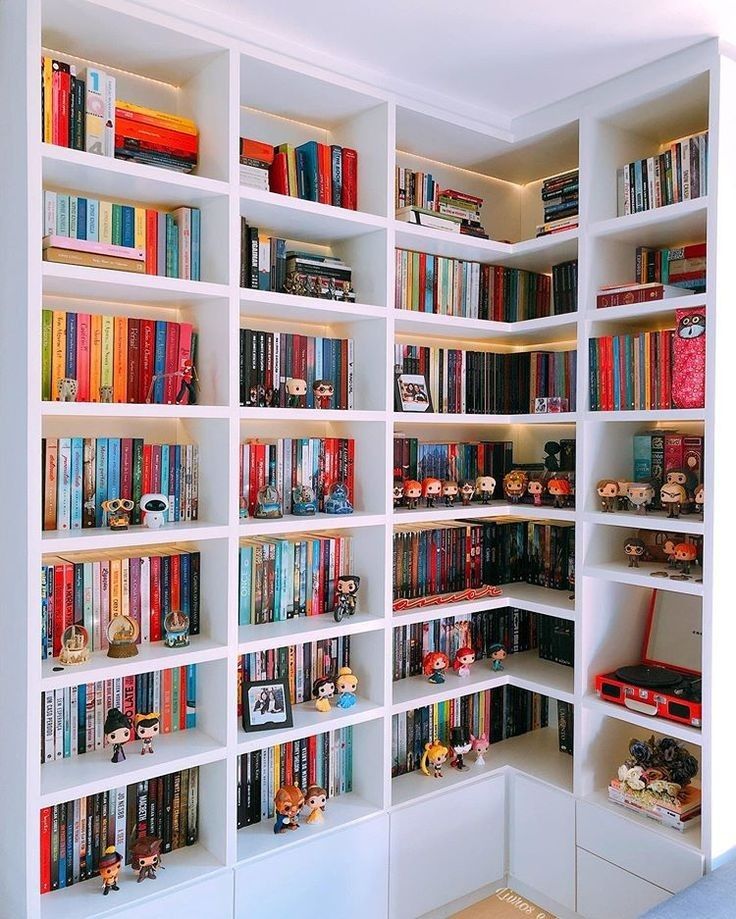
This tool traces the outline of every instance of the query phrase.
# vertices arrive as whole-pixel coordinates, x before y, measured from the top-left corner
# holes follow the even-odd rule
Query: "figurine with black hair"
[[[117,763],[126,760],[124,745],[132,738],[132,729],[129,717],[117,708],[113,707],[107,713],[103,728],[105,741],[113,746],[113,755],[110,762]]]
[[[465,726],[456,726],[451,729],[450,747],[453,753],[453,757],[450,764],[453,767],[461,771],[469,767],[464,762],[464,755],[470,752],[472,745],[468,730]]]
[[[336,590],[337,604],[334,613],[334,618],[336,622],[340,622],[345,615],[350,616],[354,615],[357,607],[357,595],[360,585],[360,577],[353,574],[346,574],[338,577],[336,585]]]
[[[635,537],[628,537],[624,543],[624,551],[628,559],[628,567],[639,568],[639,562],[645,551],[645,544],[642,539]]]

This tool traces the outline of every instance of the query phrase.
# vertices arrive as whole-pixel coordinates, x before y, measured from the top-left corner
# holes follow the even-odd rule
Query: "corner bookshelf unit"
[[[451,900],[460,908],[505,882],[561,916],[603,917],[615,890],[619,919],[635,915],[719,864],[736,844],[731,808],[729,687],[736,627],[728,608],[733,523],[728,499],[707,500],[703,522],[693,515],[672,522],[672,530],[704,538],[702,581],[652,581],[646,569],[627,569],[619,545],[635,528],[667,526],[664,518],[600,513],[593,490],[601,473],[628,475],[634,433],[673,427],[704,437],[707,490],[731,476],[733,283],[727,267],[735,246],[729,205],[736,190],[735,137],[736,63],[713,39],[499,127],[479,124],[240,40],[218,16],[190,23],[125,0],[12,0],[0,6],[0,67],[19,97],[7,113],[0,256],[4,309],[0,311],[3,515],[4,662],[0,668],[3,799],[2,919],[149,915],[286,916],[283,884],[299,877],[301,913],[312,919],[352,901],[355,919],[413,919]],[[171,651],[153,642],[128,661],[112,661],[100,650],[78,670],[39,659],[39,569],[44,556],[149,549],[171,544],[201,552],[202,626],[188,648]],[[199,766],[199,840],[168,855],[160,880],[136,886],[127,867],[118,892],[104,899],[94,879],[39,895],[39,816],[42,808]],[[42,531],[40,445],[44,437],[134,437],[200,445],[199,519],[152,529]],[[197,406],[65,403],[40,401],[41,309],[67,310],[192,322],[200,333],[201,397]],[[506,584],[497,597],[393,612],[392,542],[395,525],[480,520],[545,520],[575,526],[575,593],[524,583]],[[40,693],[187,664],[198,665],[197,727],[162,738],[157,755],[112,766],[100,753],[39,765]],[[576,410],[560,414],[402,414],[394,411],[394,346],[399,342],[507,352],[577,350]],[[43,53],[114,72],[121,97],[193,118],[201,131],[200,163],[192,176],[57,147],[40,141],[39,59]],[[141,275],[41,261],[43,188],[166,207],[189,205],[202,209],[202,282]],[[540,508],[496,499],[488,506],[392,509],[394,435],[429,441],[511,440],[517,462],[538,462],[545,441],[576,438],[576,507]],[[510,323],[417,313],[394,307],[396,248],[544,273],[565,260],[578,259],[578,312]],[[674,308],[705,305],[708,313],[706,405],[703,409],[595,412],[589,409],[588,340],[601,335],[672,327]],[[331,614],[239,625],[239,547],[253,536],[288,538],[311,532],[352,538],[355,571],[362,578],[357,615],[337,624]],[[679,725],[602,702],[594,693],[594,676],[639,654],[647,600],[653,587],[693,594],[702,606],[703,728]],[[509,607],[574,622],[574,668],[540,660],[534,649],[510,656],[501,674],[480,660],[465,683],[452,673],[439,688],[416,676],[393,682],[394,633],[399,627]],[[415,771],[393,778],[392,722],[407,710],[508,687],[549,699],[549,725],[491,744],[485,765],[432,780]],[[344,437],[356,440],[355,514],[258,520],[240,518],[240,443],[285,437]],[[277,837],[269,820],[237,829],[240,757],[345,728],[351,736],[350,789],[327,802],[326,822]],[[248,328],[350,338],[355,342],[354,408],[345,411],[242,407],[239,396],[239,333]],[[294,726],[246,734],[237,715],[238,656],[349,636],[360,702],[323,716],[310,701],[294,707]],[[699,826],[681,834],[609,804],[605,790],[633,735],[678,737],[699,759],[704,811]],[[357,212],[240,186],[237,151],[242,134],[272,142],[317,140],[354,146],[360,158]],[[240,219],[351,264],[358,303],[344,303],[240,288]],[[616,168],[684,134],[709,129],[708,196],[637,214],[616,217]],[[629,278],[635,247],[682,244],[707,238],[707,294],[597,311],[597,288]],[[408,225],[393,219],[395,166],[431,171],[442,184],[484,197],[487,240]],[[576,167],[580,173],[579,228],[535,239],[542,179]],[[574,711],[574,757],[558,750],[556,703]],[[647,851],[651,867],[631,863],[630,851]]]

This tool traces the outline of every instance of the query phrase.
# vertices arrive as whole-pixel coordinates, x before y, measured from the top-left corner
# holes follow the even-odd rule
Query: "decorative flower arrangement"
[[[638,793],[644,798],[652,797],[672,803],[677,802],[680,793],[698,773],[699,765],[698,760],[674,738],[666,737],[656,740],[653,735],[648,741],[635,739],[630,742],[629,749],[630,758],[618,768],[618,779],[626,791]]]

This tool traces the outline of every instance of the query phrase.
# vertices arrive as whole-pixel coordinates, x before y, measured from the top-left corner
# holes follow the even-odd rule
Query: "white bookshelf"
[[[736,829],[727,804],[731,797],[729,679],[736,627],[727,612],[731,517],[727,502],[708,502],[703,522],[688,516],[671,528],[705,537],[703,583],[651,579],[645,569],[628,569],[617,546],[635,528],[667,526],[665,518],[598,513],[593,485],[613,465],[628,475],[632,433],[656,425],[706,434],[706,482],[726,481],[732,464],[729,343],[735,334],[729,266],[734,242],[726,203],[735,190],[731,109],[736,98],[734,63],[711,41],[522,118],[501,133],[238,40],[216,16],[204,24],[187,23],[121,0],[30,0],[1,6],[0,67],[20,95],[7,117],[8,153],[1,189],[11,217],[0,229],[4,308],[0,313],[2,421],[11,449],[0,450],[0,478],[11,486],[4,498],[2,572],[6,607],[2,705],[5,853],[0,865],[1,917],[144,915],[144,911],[260,917],[261,890],[349,839],[361,879],[361,843],[373,847],[365,868],[383,878],[355,915],[408,919],[406,889],[428,883],[442,903],[442,861],[391,871],[406,820],[424,826],[438,806],[458,812],[454,837],[475,854],[486,844],[478,828],[464,838],[461,800],[511,801],[500,835],[502,871],[485,878],[516,883],[560,915],[575,915],[576,854],[595,846],[574,837],[575,808],[600,807],[635,847],[687,853],[689,872],[715,867],[736,843]],[[97,652],[84,667],[59,671],[39,660],[38,575],[42,555],[172,543],[202,552],[202,634],[179,652],[148,645],[137,658],[116,662]],[[39,808],[195,765],[200,765],[200,835],[198,845],[173,852],[157,885],[121,883],[121,893],[103,899],[94,880],[39,896]],[[200,444],[200,520],[159,530],[42,532],[40,526],[41,436],[113,434]],[[43,403],[39,400],[41,307],[47,306],[191,321],[200,333],[201,398],[193,407]],[[499,597],[393,614],[391,581],[392,527],[397,523],[483,518],[524,519],[537,516],[576,524],[576,595],[523,584],[506,585]],[[406,415],[393,412],[393,342],[445,342],[502,350],[578,347],[577,411],[556,415]],[[393,432],[426,439],[510,439],[521,461],[538,460],[545,439],[577,438],[577,507],[559,510],[510,505],[393,512],[391,496]],[[201,162],[192,177],[41,144],[38,60],[44,47],[65,58],[115,68],[119,96],[191,116],[201,128]],[[114,766],[97,753],[39,766],[40,692],[82,682],[190,663],[198,664],[197,728],[162,738],[155,756]],[[159,206],[193,205],[202,208],[202,279],[201,283],[42,263],[40,191],[44,186]],[[414,314],[393,308],[395,247],[545,272],[569,258],[579,258],[579,313],[511,324]],[[709,312],[707,408],[699,411],[591,412],[588,408],[587,338],[635,328],[665,328],[676,307],[705,304]],[[358,615],[338,625],[327,616],[256,626],[237,626],[238,544],[244,536],[315,531],[350,532],[361,582]],[[480,663],[465,683],[452,675],[440,688],[415,677],[392,684],[393,630],[397,626],[510,605],[575,621],[575,670],[539,660],[534,651],[511,656],[500,675]],[[414,773],[391,779],[391,718],[398,711],[506,684],[541,693],[551,699],[550,727],[492,745],[484,769],[448,770],[440,783]],[[653,587],[702,597],[705,718],[702,730],[648,718],[596,699],[594,675],[637,658],[648,591]],[[236,782],[239,754],[349,725],[354,729],[353,792],[328,802],[327,823],[275,838],[268,823],[236,830]],[[248,437],[350,436],[357,440],[356,514],[260,521],[238,519],[238,444]],[[255,327],[346,335],[356,340],[355,410],[348,412],[242,408],[238,399],[238,329]],[[246,735],[236,715],[236,664],[240,654],[350,634],[361,699],[355,708],[320,716],[309,702],[295,707],[293,729]],[[700,828],[681,835],[609,806],[604,789],[631,736],[651,731],[690,743],[701,761],[703,816]],[[239,187],[237,153],[240,134],[275,142],[315,138],[359,149],[359,211],[354,212]],[[239,288],[240,215],[260,229],[334,251],[353,266],[358,303],[344,304]],[[623,218],[615,215],[616,168],[663,142],[709,126],[709,197]],[[634,247],[696,241],[708,235],[708,295],[596,311],[595,292],[600,285],[630,278]],[[442,183],[485,196],[486,228],[503,242],[462,237],[399,223],[393,217],[395,164],[430,170]],[[568,881],[563,903],[544,893],[544,874],[521,868],[515,789],[523,787],[544,815],[550,799],[574,818],[541,828],[551,866]],[[580,229],[536,240],[542,177],[580,166]],[[553,700],[574,703],[575,757],[558,751]],[[623,884],[633,872],[600,847],[593,854],[614,863]],[[348,889],[336,878],[330,902],[337,906]]]

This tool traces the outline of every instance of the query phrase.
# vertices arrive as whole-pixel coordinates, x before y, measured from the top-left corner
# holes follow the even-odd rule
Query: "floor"
[[[501,888],[490,897],[471,906],[453,915],[450,919],[518,919],[522,917],[529,919],[556,919],[553,915],[535,904],[527,900],[509,888]]]

